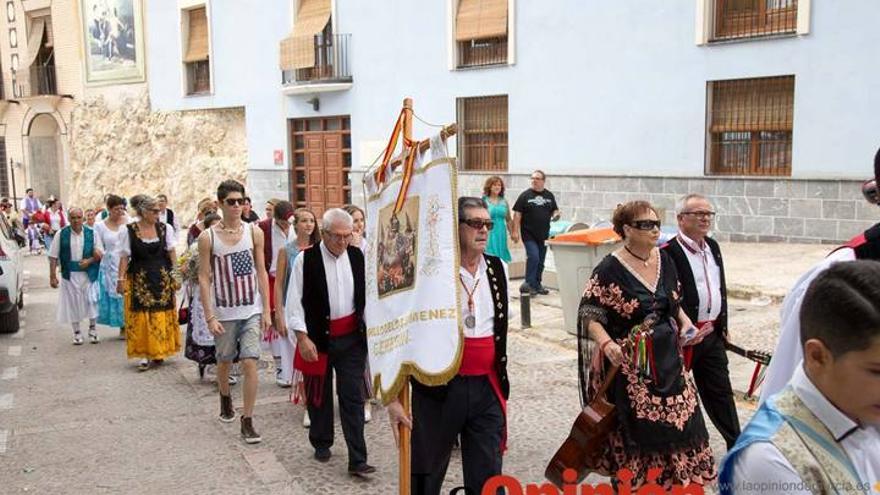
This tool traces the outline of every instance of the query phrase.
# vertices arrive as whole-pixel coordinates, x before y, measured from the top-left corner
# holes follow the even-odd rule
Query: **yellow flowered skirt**
[[[165,359],[178,353],[181,348],[181,333],[176,309],[176,304],[172,304],[170,309],[162,311],[136,311],[132,309],[132,293],[130,285],[126,281],[125,300],[125,323],[127,350],[128,358],[143,358],[153,360]]]

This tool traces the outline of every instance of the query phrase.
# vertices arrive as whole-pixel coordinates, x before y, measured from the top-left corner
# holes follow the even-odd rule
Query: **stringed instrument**
[[[577,416],[568,436],[552,458],[545,470],[545,477],[562,490],[563,484],[563,472],[567,469],[574,469],[577,475],[573,483],[579,483],[600,464],[608,441],[608,436],[616,428],[618,419],[615,405],[607,401],[606,394],[619,370],[619,366],[612,365],[600,387],[590,401]],[[642,324],[633,328],[629,338],[620,344],[625,360],[632,359],[639,340],[653,336],[653,327],[657,319],[649,315]]]
[[[554,455],[545,470],[545,477],[552,483],[561,489],[563,485],[563,473],[565,469],[574,469],[577,474],[576,483],[582,481],[599,462],[610,432],[616,427],[617,421],[616,407],[606,400],[606,393],[619,370],[619,366],[613,366],[608,373],[601,387],[590,402],[580,413],[575,420],[568,437]]]

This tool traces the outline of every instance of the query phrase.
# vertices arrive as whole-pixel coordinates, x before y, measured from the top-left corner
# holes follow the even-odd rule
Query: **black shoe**
[[[537,294],[543,295],[547,295],[549,294],[549,290],[543,286],[537,286],[539,287],[534,290],[538,293]]]
[[[519,290],[520,294],[524,294],[527,293],[531,295],[535,295],[536,294],[536,290],[529,285],[528,283],[524,282],[520,285]]]
[[[247,417],[241,416],[241,433],[242,437],[246,443],[251,444],[255,444],[261,442],[262,438],[254,429],[251,417]]]
[[[360,477],[365,477],[368,475],[376,472],[376,468],[368,464],[365,463],[358,466],[349,468],[348,471],[350,475]]]
[[[235,420],[235,411],[233,407],[232,399],[230,395],[225,396],[221,394],[220,397],[221,409],[219,419],[222,422],[229,423]]]
[[[325,463],[329,461],[331,456],[331,452],[329,448],[316,448],[314,455],[314,458],[320,462]]]

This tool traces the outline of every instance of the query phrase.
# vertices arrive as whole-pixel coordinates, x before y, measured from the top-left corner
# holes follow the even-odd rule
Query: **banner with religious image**
[[[366,259],[366,319],[370,369],[373,376],[373,386],[386,403],[394,399],[410,376],[427,385],[445,384],[456,374],[460,363],[462,337],[458,302],[457,178],[454,159],[447,157],[445,142],[438,138],[431,141],[430,162],[423,156],[417,157],[402,206],[398,201],[403,175],[400,170],[379,186],[371,176],[367,181],[367,238],[369,243]]]

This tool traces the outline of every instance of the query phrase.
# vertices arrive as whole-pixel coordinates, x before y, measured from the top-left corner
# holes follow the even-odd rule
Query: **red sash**
[[[317,361],[306,361],[301,355],[297,346],[294,353],[294,368],[303,374],[304,393],[307,403],[316,407],[321,407],[323,396],[324,381],[327,373],[328,361],[327,353],[319,352]],[[357,320],[356,313],[352,314],[329,322],[330,338],[338,338],[353,333],[357,328]]]
[[[505,453],[507,446],[507,414],[506,401],[503,396],[498,375],[495,370],[495,349],[493,336],[478,338],[465,338],[461,364],[458,374],[462,376],[487,376],[491,386],[500,404],[505,424],[501,442],[501,452]]]
[[[685,370],[690,372],[693,357],[693,353],[694,345],[687,345],[682,348]],[[697,322],[695,326],[698,328],[698,336],[708,324],[712,324],[714,326],[715,320],[709,321],[703,321]],[[705,333],[708,334],[709,332]]]

